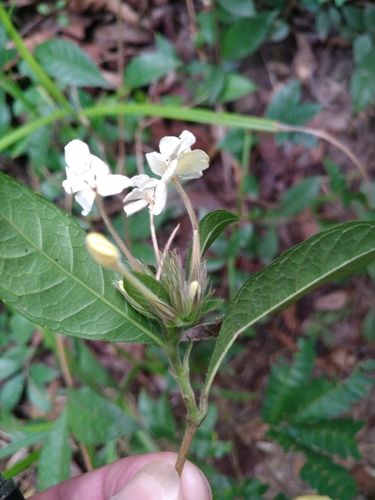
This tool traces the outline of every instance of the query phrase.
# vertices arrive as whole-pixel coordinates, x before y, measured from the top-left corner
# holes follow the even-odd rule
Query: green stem
[[[172,368],[173,374],[179,385],[187,409],[186,428],[179,452],[175,467],[179,475],[181,475],[192,441],[197,430],[205,417],[207,412],[205,407],[198,407],[193,389],[190,382],[189,367],[185,357],[184,363],[182,363],[178,353],[178,346],[171,347],[167,352]],[[189,351],[192,347],[188,347]]]
[[[60,103],[65,110],[69,113],[75,115],[75,111],[71,106],[69,102],[63,94],[41,67],[32,53],[28,50],[9,17],[5,8],[0,3],[0,21],[4,26],[10,37],[13,41],[21,56],[28,64],[41,84],[50,94],[56,101]]]

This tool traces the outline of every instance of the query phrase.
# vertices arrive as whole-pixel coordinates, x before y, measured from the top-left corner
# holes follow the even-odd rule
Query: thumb
[[[179,476],[175,468],[169,463],[164,461],[156,460],[148,463],[144,466],[136,473],[128,484],[118,493],[111,500],[183,500],[181,493],[180,482]]]

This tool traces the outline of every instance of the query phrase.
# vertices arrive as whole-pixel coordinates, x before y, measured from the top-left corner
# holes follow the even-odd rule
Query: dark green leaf
[[[65,409],[54,423],[45,441],[40,455],[38,471],[38,490],[41,491],[58,483],[70,477],[71,450],[69,441],[68,420],[68,411]]]
[[[231,224],[240,220],[238,216],[230,212],[223,210],[217,210],[207,214],[207,215],[203,217],[199,223],[199,229],[201,252],[202,257],[205,252],[209,249],[212,244],[227,226]]]
[[[161,343],[158,330],[153,324],[130,307],[113,285],[113,280],[119,279],[115,273],[103,269],[93,261],[85,246],[85,231],[67,214],[14,179],[0,173],[0,271],[2,276],[0,286],[0,297],[20,313],[35,323],[51,330],[79,337],[143,343]]]
[[[108,400],[100,396],[87,387],[79,389],[69,389],[68,396],[69,425],[77,439],[88,445],[96,445],[104,443],[111,439],[127,435],[139,429],[139,425],[119,408]]]
[[[283,196],[280,213],[283,215],[292,216],[296,215],[303,210],[309,207],[318,194],[321,180],[319,176],[307,178],[297,184],[291,187]]]
[[[365,374],[365,370],[374,368],[375,367],[360,363],[350,376],[345,379],[342,383],[334,384],[327,382],[322,383],[314,388],[314,392],[301,408],[297,411],[293,417],[294,421],[299,423],[311,420],[326,420],[330,418],[339,416],[342,413],[350,409],[350,407],[361,399],[367,394],[369,386],[373,384],[374,380]]]
[[[367,54],[355,68],[351,76],[350,86],[350,90],[354,105],[354,110],[357,112],[369,105],[373,100],[375,96],[375,48],[369,53]]]
[[[305,463],[300,472],[301,478],[306,481],[322,495],[327,495],[333,499],[350,500],[358,496],[355,479],[349,473],[347,469],[333,462],[329,458],[322,455],[311,453],[307,462]]]
[[[229,60],[237,60],[245,57],[256,51],[256,50],[264,41],[269,33],[271,24],[275,17],[275,12],[269,13],[261,13],[256,15],[255,17],[242,19],[230,25],[230,26],[225,32],[222,41],[222,51],[224,59]]]
[[[355,435],[364,425],[364,421],[355,421],[351,419],[335,419],[335,420],[320,422],[315,422],[307,424],[292,425],[288,425],[283,429],[292,439],[300,442],[313,450],[317,449],[321,451],[326,451],[333,455],[336,454],[345,459],[350,456],[357,460],[361,458],[356,442]]]
[[[144,53],[139,56],[132,59],[127,66],[125,72],[125,84],[128,89],[133,89],[145,86],[152,82],[156,81],[163,77],[180,66],[181,62],[168,42],[164,43],[159,41],[157,51]]]
[[[77,87],[111,87],[111,84],[104,79],[99,70],[92,59],[76,45],[64,40],[49,40],[37,46],[35,50],[35,55],[42,67],[48,75],[53,77],[60,83],[64,85],[69,85]]]
[[[308,341],[301,339],[298,344],[299,349],[294,358],[293,364],[289,367],[282,365],[273,365],[271,369],[271,375],[266,390],[266,395],[262,411],[262,416],[266,422],[275,423],[280,422],[284,415],[290,412],[292,414],[298,403],[296,396],[301,388],[307,385],[307,381],[312,372],[315,352],[313,339]]]
[[[249,327],[269,314],[283,309],[321,284],[343,277],[366,265],[375,258],[375,221],[361,221],[342,224],[329,230],[317,234],[283,254],[274,262],[250,278],[239,291],[228,309],[209,365],[206,386],[210,386],[221,362],[237,337]]]

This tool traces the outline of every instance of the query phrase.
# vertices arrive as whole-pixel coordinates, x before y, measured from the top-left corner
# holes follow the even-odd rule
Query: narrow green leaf
[[[100,396],[87,387],[79,389],[69,389],[68,396],[69,425],[74,435],[82,442],[89,445],[96,445],[101,444],[118,437],[127,435],[140,428],[136,421],[126,414],[117,406],[105,398]]]
[[[347,275],[366,265],[375,258],[375,221],[360,221],[342,224],[331,229],[317,234],[283,254],[274,262],[250,278],[239,291],[229,308],[224,320],[209,366],[205,386],[207,390],[210,386],[222,360],[237,337],[246,329],[267,315],[282,309],[294,302],[307,293],[322,284]]]
[[[43,440],[48,432],[49,431],[42,431],[32,432],[31,434],[27,434],[26,436],[13,441],[9,445],[5,446],[0,449],[0,459],[2,459],[12,455],[22,448],[28,447],[33,445]]]
[[[70,477],[71,450],[69,441],[68,418],[68,411],[65,409],[54,423],[45,441],[40,455],[38,471],[38,490],[41,491],[58,483]]]
[[[30,378],[27,384],[27,394],[28,398],[32,404],[46,412],[51,411],[52,407],[50,397],[46,389],[42,386]]]
[[[53,77],[60,83],[66,85],[71,85],[77,87],[101,87],[108,88],[112,85],[104,79],[94,61],[84,52],[77,46],[65,40],[49,40],[37,46],[35,50],[35,55],[43,69],[48,75]]]
[[[138,403],[139,412],[148,429],[152,430],[152,435],[159,439],[162,438],[167,438],[174,441],[176,437],[176,423],[172,412],[171,407],[165,394],[161,395],[157,401],[153,400],[145,390],[141,390]]]
[[[0,172],[0,272],[1,276],[0,289],[0,297],[20,313],[35,323],[51,330],[79,337],[164,345],[156,326],[131,308],[111,283],[117,278],[115,273],[102,269],[88,254],[85,244],[85,232],[70,216],[20,183]]]

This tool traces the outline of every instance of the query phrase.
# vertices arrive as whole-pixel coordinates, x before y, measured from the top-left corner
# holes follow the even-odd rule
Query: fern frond
[[[364,421],[355,421],[351,419],[337,419],[335,420],[320,422],[315,422],[297,425],[287,425],[284,430],[290,438],[301,443],[309,448],[313,450],[325,451],[331,454],[336,454],[343,458],[350,456],[359,460],[361,456],[358,450],[355,435],[364,425]]]
[[[370,387],[375,381],[363,372],[374,368],[373,362],[360,363],[348,378],[341,383],[335,384],[325,382],[315,386],[315,395],[306,405],[298,410],[291,420],[296,423],[302,423],[311,420],[326,420],[330,418],[335,417],[350,409],[351,405],[357,402],[367,394],[369,385]]]
[[[308,459],[300,471],[300,475],[302,479],[307,481],[313,488],[317,489],[320,494],[329,496],[333,500],[351,500],[359,495],[356,487],[356,483],[353,477],[349,475],[348,470],[340,465],[334,463],[328,458],[316,453],[309,454]]]
[[[284,365],[273,366],[271,370],[271,375],[266,390],[266,395],[263,407],[262,414],[265,421],[274,424],[280,422],[284,414],[292,411],[298,407],[299,403],[298,399],[296,395],[300,389],[307,385],[308,379],[311,375],[314,361],[314,343],[312,339],[308,340],[300,339],[298,343],[299,350],[295,355],[292,365],[288,367]]]

